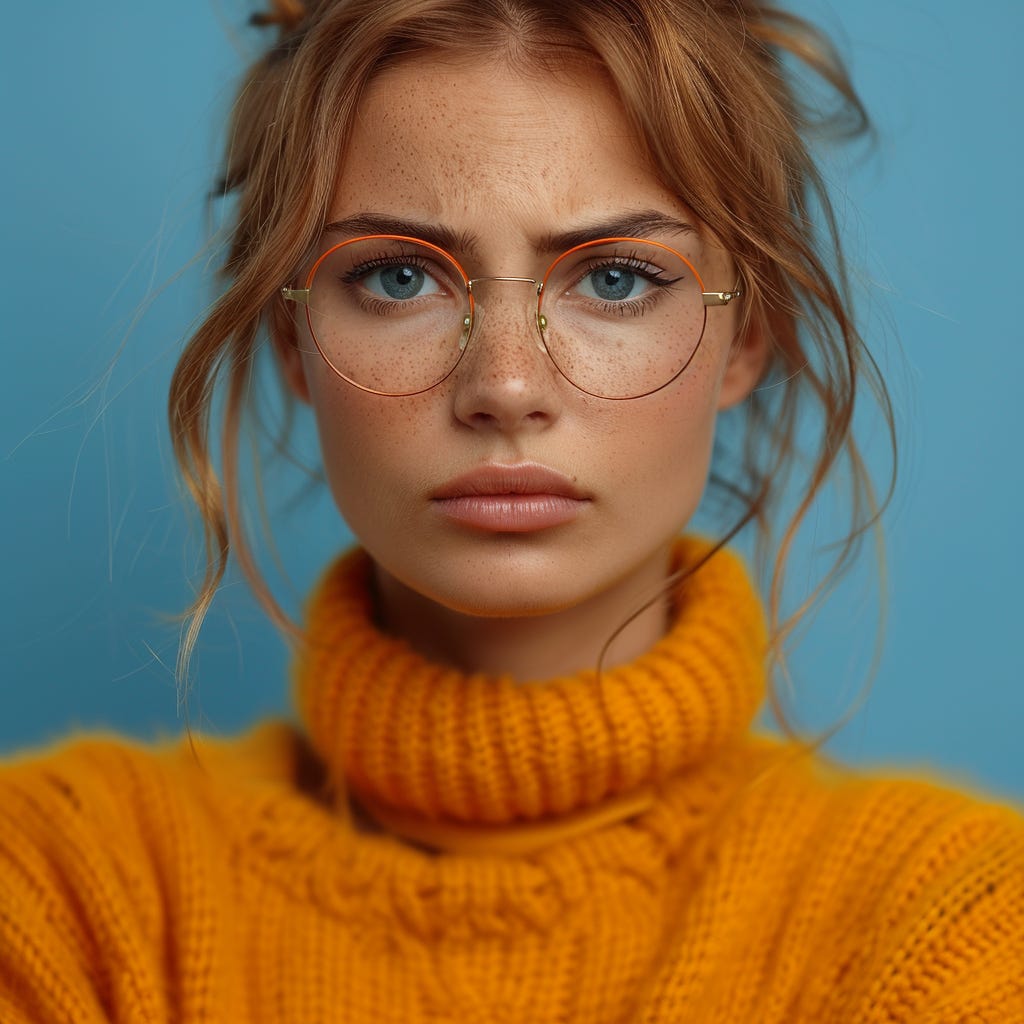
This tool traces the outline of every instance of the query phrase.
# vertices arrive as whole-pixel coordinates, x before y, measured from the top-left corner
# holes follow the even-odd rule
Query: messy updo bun
[[[254,13],[250,20],[253,25],[262,27],[277,26],[284,36],[298,27],[306,16],[306,5],[298,0],[273,0],[271,10]]]

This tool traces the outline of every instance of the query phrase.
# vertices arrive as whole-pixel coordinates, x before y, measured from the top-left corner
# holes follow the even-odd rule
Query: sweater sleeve
[[[884,896],[879,902],[875,934],[860,954],[836,1020],[909,1024],[1022,1024],[1024,1020],[1024,820],[1010,809],[973,803],[956,795],[953,806],[921,836],[913,855],[894,867]]]
[[[87,1024],[125,1020],[145,1022],[166,1019],[156,972],[145,950],[152,950],[154,896],[141,873],[130,866],[138,857],[140,839],[128,808],[133,799],[129,759],[112,744],[80,743],[45,758],[18,761],[0,770],[0,1020],[11,1023]]]

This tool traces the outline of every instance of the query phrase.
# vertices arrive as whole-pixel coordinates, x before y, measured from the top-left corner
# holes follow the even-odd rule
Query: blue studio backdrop
[[[173,8],[118,0],[95,6],[57,0],[43,26],[5,34],[3,62],[7,152],[2,168],[5,308],[2,387],[3,611],[0,621],[0,754],[38,745],[82,729],[118,730],[146,738],[180,732],[186,721],[173,680],[178,631],[170,617],[187,603],[198,568],[197,545],[174,476],[164,412],[168,379],[183,341],[214,295],[213,260],[201,251],[219,216],[206,197],[218,172],[219,134],[240,69],[261,43],[242,0],[201,0]],[[1022,596],[1024,476],[1020,383],[1024,376],[1024,337],[1014,278],[1024,226],[1019,118],[1024,7],[1018,0],[990,0],[980,8],[957,0],[803,0],[798,6],[836,35],[879,132],[873,154],[831,159],[827,167],[858,278],[865,330],[894,388],[901,439],[900,486],[885,520],[888,542],[885,648],[859,713],[829,745],[846,760],[942,776],[956,783],[1024,800],[1024,600]],[[286,647],[234,575],[218,599],[201,641],[187,719],[193,727],[229,733],[290,706]],[[862,586],[875,570],[868,562],[810,626],[793,663],[797,705],[813,728],[842,715],[872,667],[875,604]],[[287,575],[274,585],[291,611],[328,559],[350,541],[323,489],[306,488],[284,466],[271,467],[265,484]],[[300,423],[298,447],[313,451],[310,427]],[[868,412],[861,427],[879,434]],[[827,536],[827,507],[816,525]]]

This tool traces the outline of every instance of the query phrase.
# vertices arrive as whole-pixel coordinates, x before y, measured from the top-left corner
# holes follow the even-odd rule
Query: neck
[[[671,550],[658,550],[641,572],[571,607],[538,614],[511,616],[480,616],[447,608],[407,587],[378,565],[374,571],[375,606],[379,625],[386,633],[401,638],[430,662],[446,664],[462,671],[508,676],[519,682],[537,681],[599,667],[606,670],[632,661],[650,649],[666,633],[672,605],[664,584],[670,570]]]

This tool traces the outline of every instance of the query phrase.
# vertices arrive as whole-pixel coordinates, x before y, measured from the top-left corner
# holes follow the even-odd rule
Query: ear
[[[288,388],[294,396],[308,405],[311,401],[311,396],[302,356],[298,342],[298,334],[292,312],[281,299],[277,299],[272,307],[268,320],[269,331],[280,371]]]
[[[769,329],[761,317],[751,316],[748,322],[742,326],[732,346],[719,393],[718,410],[722,411],[738,404],[748,397],[762,377],[767,365],[770,352]]]

